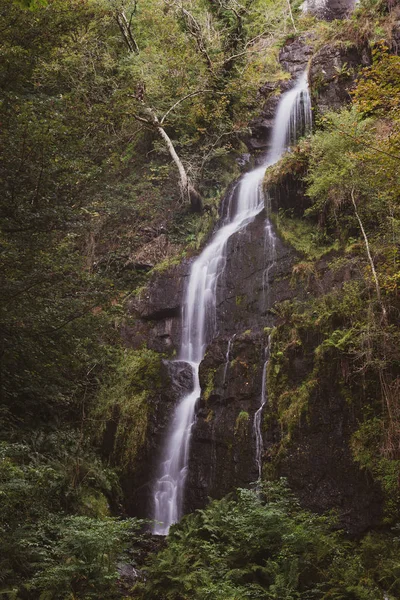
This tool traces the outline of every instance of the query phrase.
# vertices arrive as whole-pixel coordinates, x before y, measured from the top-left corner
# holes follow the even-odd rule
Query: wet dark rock
[[[296,493],[302,505],[311,510],[318,512],[337,510],[341,524],[351,535],[358,535],[366,531],[369,527],[379,525],[382,514],[382,494],[379,487],[366,472],[362,472],[353,459],[349,444],[352,434],[357,430],[359,421],[362,417],[361,405],[350,406],[340,391],[338,383],[338,374],[334,365],[327,365],[327,372],[319,378],[318,387],[311,395],[307,411],[291,436],[291,440],[277,468],[279,475],[287,477],[289,484]],[[299,356],[297,364],[292,360],[293,378],[303,367],[304,357]]]
[[[163,361],[162,376],[164,391],[164,398],[174,404],[181,400],[184,395],[190,392],[193,388],[194,381],[193,378],[193,370],[190,364],[184,361],[175,360],[171,361],[167,360]]]
[[[145,582],[147,577],[146,563],[150,555],[161,551],[166,545],[166,538],[161,536],[155,536],[148,532],[142,532],[140,540],[134,540],[134,544],[126,551],[126,562],[121,562],[117,565],[118,577],[117,583],[119,590],[123,597],[132,598],[132,588],[138,581]]]
[[[276,212],[280,209],[288,211],[295,217],[302,217],[305,211],[310,205],[310,199],[305,195],[306,185],[304,178],[306,174],[306,170],[302,170],[292,173],[288,173],[281,177],[278,182],[268,185],[268,192],[270,197],[271,207],[272,211]]]
[[[249,164],[251,158],[251,154],[249,153],[243,153],[240,157],[236,159],[237,164],[241,167],[244,167]]]
[[[248,135],[243,136],[243,141],[247,146],[250,153],[261,150],[265,152],[267,150],[276,110],[279,101],[279,97],[285,86],[285,83],[273,83],[271,84],[266,84],[259,90],[260,100],[264,99],[264,104],[260,115],[251,121],[249,125],[250,131]]]
[[[255,411],[259,408],[261,400],[260,393],[262,374],[262,358],[266,335],[260,332],[248,332],[235,336],[227,364],[225,358],[228,342],[227,338],[219,337],[209,347],[200,368],[200,377],[203,393],[198,407],[195,426],[193,430],[185,507],[187,512],[206,505],[208,497],[220,498],[239,486],[247,486],[258,478],[258,471],[255,462],[255,439],[253,433],[253,420]]]
[[[119,579],[126,585],[131,587],[139,580],[141,579],[141,571],[137,569],[132,565],[128,563],[120,563],[117,567]]]
[[[188,272],[188,268],[186,264],[182,263],[155,274],[144,290],[136,297],[131,299],[128,305],[129,312],[135,311],[140,319],[151,320],[157,320],[166,318],[179,316],[182,301],[183,283],[184,279]]]
[[[304,71],[313,53],[312,42],[309,36],[299,36],[293,39],[289,39],[279,53],[279,61],[284,70],[289,73],[294,80]]]
[[[329,110],[336,110],[351,101],[350,91],[354,86],[355,81],[358,71],[364,66],[371,64],[371,57],[368,48],[360,49],[354,45],[349,47],[341,43],[333,43],[325,46],[318,52],[313,57],[311,61],[309,75],[313,106],[319,113],[323,113]]]
[[[127,311],[128,317],[122,327],[121,331],[123,339],[128,347],[139,348],[145,343],[153,350],[166,353],[170,356],[179,349],[180,339],[181,308],[186,280],[189,270],[189,264],[185,262],[179,265],[175,265],[162,272],[155,274],[149,283],[138,296],[132,298],[127,305]]]
[[[275,241],[275,259],[272,253],[266,237],[265,223],[265,214],[260,214],[251,224],[229,240],[227,248],[227,256],[225,270],[218,283],[217,302],[217,311],[218,333],[223,336],[231,336],[235,333],[244,331],[248,329],[260,329],[273,324],[273,316],[269,311],[275,302],[282,301],[293,297],[294,291],[290,286],[291,270],[297,254],[276,236]]]

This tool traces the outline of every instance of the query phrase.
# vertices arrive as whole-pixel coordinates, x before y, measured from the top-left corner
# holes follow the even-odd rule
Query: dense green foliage
[[[262,62],[261,52],[271,47],[271,40],[261,38],[287,22],[285,3],[258,2],[238,17],[228,3],[224,11],[209,12],[207,3],[190,6],[200,30],[208,23],[207,35],[202,33],[213,68],[204,63],[199,45],[178,4],[149,0],[138,5],[104,0],[36,3],[32,12],[4,0],[0,14],[2,35],[1,128],[2,233],[2,388],[5,418],[11,427],[14,419],[48,420],[50,415],[81,412],[82,398],[90,399],[96,389],[98,377],[113,360],[105,346],[117,343],[113,329],[125,296],[143,282],[144,273],[160,261],[182,250],[181,246],[209,229],[198,226],[203,217],[184,219],[175,169],[155,132],[136,118],[151,109],[161,116],[176,105],[164,124],[193,180],[209,188],[226,168],[224,156],[241,146],[237,135],[244,127],[255,104],[257,87],[267,76],[274,77],[278,70],[273,48]],[[132,35],[140,51],[131,52],[118,25],[121,14],[129,16]],[[227,172],[210,194],[210,204],[215,203]],[[179,103],[190,93],[190,101]]]
[[[211,503],[207,508],[185,518],[169,535],[167,547],[154,558],[147,570],[148,583],[136,588],[139,598],[163,600],[240,600],[244,598],[266,600],[308,600],[312,598],[328,600],[376,600],[388,592],[388,598],[396,598],[400,592],[399,540],[395,531],[385,536],[377,534],[367,536],[360,545],[347,542],[334,528],[332,519],[314,515],[301,509],[282,481],[264,486],[261,491],[238,490],[235,495]]]
[[[100,391],[91,416],[92,426],[96,437],[100,443],[106,427],[113,423],[116,425],[113,443],[112,460],[119,469],[124,469],[128,466],[134,467],[137,454],[145,442],[147,431],[148,419],[151,408],[151,400],[160,388],[160,355],[153,351],[143,348],[136,351],[125,350],[110,382],[104,384]]]
[[[135,538],[140,522],[129,520],[120,521],[109,516],[109,499],[119,497],[118,483],[112,471],[104,468],[90,447],[73,431],[47,434],[37,432],[25,443],[1,443],[0,450],[0,542],[1,547],[0,572],[1,591],[6,597],[13,598],[39,597],[44,598],[87,598],[112,597],[116,589],[116,559],[122,556],[124,550]]]

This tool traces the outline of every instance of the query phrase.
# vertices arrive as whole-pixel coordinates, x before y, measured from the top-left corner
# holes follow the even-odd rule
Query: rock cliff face
[[[319,113],[323,113],[329,110],[336,110],[351,100],[350,91],[352,89],[357,73],[364,66],[371,64],[371,57],[368,48],[360,49],[354,45],[350,46],[345,45],[339,42],[325,45],[312,58],[310,65],[309,78],[311,87],[313,94],[313,106]]]
[[[261,386],[263,374],[264,352],[268,337],[263,328],[273,325],[274,317],[270,310],[275,303],[293,297],[295,291],[291,287],[289,281],[295,253],[276,237],[274,254],[266,252],[265,241],[265,215],[261,214],[245,231],[231,239],[228,247],[226,268],[219,284],[219,300],[217,313],[218,333],[209,347],[200,368],[200,379],[203,392],[199,404],[192,438],[186,501],[187,511],[204,505],[208,497],[221,497],[236,487],[245,486],[259,477],[255,459],[255,435],[253,426],[254,416],[261,403]]]
[[[322,294],[352,277],[352,273],[332,273],[323,259],[318,263],[318,285],[305,286],[292,283],[292,267],[300,258],[275,235],[274,252],[266,234],[266,216],[264,212],[229,241],[225,270],[218,283],[217,306],[217,333],[200,367],[202,395],[198,402],[191,443],[185,510],[191,511],[206,504],[208,497],[219,498],[239,486],[247,486],[259,476],[255,456],[254,414],[260,408],[265,351],[269,330],[277,323],[273,306],[292,298],[304,300],[310,295]],[[357,534],[379,521],[381,508],[380,492],[353,461],[348,441],[357,427],[360,408],[347,403],[337,382],[337,372],[328,369],[318,381],[310,396],[307,416],[302,415],[282,452],[282,433],[273,404],[266,404],[264,419],[264,463],[270,476],[285,476],[305,507],[318,511],[336,508],[349,532]],[[144,342],[151,348],[172,358],[179,349],[182,299],[190,263],[183,263],[155,276],[148,287],[129,306],[130,316],[122,332],[127,344],[137,348]],[[338,45],[327,45],[312,57],[312,48],[301,38],[288,44],[280,54],[281,63],[294,79],[304,69],[311,58],[310,77],[315,105],[321,111],[338,107],[348,100],[348,87],[352,85],[356,70],[369,61],[368,53]],[[184,363],[165,361],[163,368],[163,391],[155,399],[146,442],[135,470],[124,482],[126,494],[131,498],[127,511],[148,517],[151,483],[173,408],[191,385],[190,371]],[[246,140],[250,151],[265,151],[280,92],[291,85],[287,80],[278,84],[266,85],[259,91],[264,103],[261,116],[251,124],[253,133]],[[300,177],[289,174],[270,190],[272,209],[291,209],[300,217],[307,205]],[[305,347],[289,357],[293,379],[301,381],[309,370],[312,360]],[[235,198],[235,185],[228,193],[231,203]],[[228,202],[223,202],[222,213],[228,209]]]
[[[269,327],[278,323],[272,309],[284,300],[293,298],[304,300],[312,296],[326,294],[356,276],[356,271],[347,270],[332,273],[325,259],[320,259],[315,279],[307,288],[291,283],[292,266],[298,257],[278,239],[276,245],[276,262],[269,271],[270,279],[266,297],[261,275],[272,264],[265,265],[261,238],[263,221],[261,216],[240,239],[232,242],[225,276],[226,286],[220,305],[220,330],[207,352],[200,369],[200,376],[203,393],[198,405],[197,418],[193,433],[185,508],[188,512],[205,505],[208,497],[219,498],[238,486],[246,486],[258,479],[255,451],[254,415],[260,406],[265,347],[267,343]],[[342,525],[354,535],[379,522],[381,511],[381,493],[370,478],[359,470],[351,455],[349,441],[361,418],[360,406],[348,404],[338,383],[341,376],[333,365],[322,373],[308,401],[308,412],[300,417],[288,443],[278,422],[274,403],[267,401],[264,411],[264,470],[272,477],[285,476],[305,507],[319,512],[335,508],[340,515]],[[311,372],[313,364],[313,346],[309,348],[305,345],[288,356],[291,373],[288,388],[298,384]]]
[[[129,301],[127,308],[129,318],[126,321],[122,329],[122,335],[127,346],[139,349],[145,342],[152,350],[171,356],[179,349],[181,330],[181,308],[186,281],[189,271],[189,263],[182,264],[171,267],[160,273],[155,274],[146,288],[142,290],[140,294]]]
[[[358,420],[361,416],[360,407],[350,407],[338,385],[338,372],[332,365],[320,379],[308,402],[307,414],[302,417],[291,438],[291,442],[277,468],[279,475],[287,477],[290,484],[295,491],[301,503],[316,512],[336,510],[340,518],[341,525],[351,534],[360,534],[373,525],[378,525],[381,517],[382,505],[382,494],[367,473],[361,472],[352,457],[349,445],[350,437],[358,427]],[[305,366],[303,357],[299,357],[297,362],[292,360],[293,369],[297,371]]]

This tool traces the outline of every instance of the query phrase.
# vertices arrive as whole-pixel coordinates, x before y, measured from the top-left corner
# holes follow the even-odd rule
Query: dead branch
[[[382,300],[380,287],[374,263],[370,250],[369,241],[362,222],[358,212],[354,194],[354,187],[351,190],[351,197],[355,215],[359,224],[364,240],[366,251],[370,265],[375,285],[378,302],[380,302],[383,318],[386,323],[387,319],[386,309]]]
[[[214,74],[213,64],[207,50],[203,29],[192,13],[185,8],[182,3],[177,0],[165,0],[165,3],[169,6],[171,6],[181,13],[182,18],[185,24],[187,32],[194,38],[199,51],[203,56],[209,70]]]
[[[139,54],[139,47],[132,33],[131,25],[134,12],[132,12],[129,23],[123,10],[115,14],[115,18],[125,42],[130,52],[135,54]],[[135,9],[136,11],[136,4]]]
[[[180,99],[170,108],[168,110],[163,116],[160,120],[160,121],[161,126],[164,122],[166,118],[180,103],[189,98],[197,95],[202,94],[209,92],[212,92],[212,90],[206,89],[204,90],[199,90],[188,94]]]

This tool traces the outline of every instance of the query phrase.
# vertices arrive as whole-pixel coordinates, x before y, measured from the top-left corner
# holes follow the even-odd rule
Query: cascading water
[[[283,95],[279,104],[274,124],[270,150],[263,165],[244,175],[239,184],[236,205],[232,210],[227,210],[230,217],[225,220],[210,242],[192,265],[184,303],[180,360],[190,363],[193,373],[193,389],[178,405],[168,432],[157,480],[153,489],[154,517],[153,534],[166,535],[171,525],[179,520],[182,515],[183,497],[188,465],[190,440],[192,427],[194,421],[196,400],[200,397],[199,366],[208,345],[212,339],[216,329],[216,294],[218,278],[223,273],[226,262],[226,249],[228,241],[232,236],[247,226],[264,209],[264,199],[262,189],[262,183],[266,169],[277,162],[292,141],[293,129],[299,121],[299,115],[305,114],[305,107],[310,108],[306,74],[303,74],[293,89]],[[311,109],[303,122],[311,125]]]
[[[256,463],[258,471],[258,476],[261,480],[262,470],[262,457],[264,449],[262,431],[262,417],[263,409],[267,401],[267,390],[266,386],[267,380],[267,369],[270,351],[270,338],[269,336],[267,345],[264,352],[264,357],[262,381],[261,392],[261,403],[260,407],[256,412],[254,416],[253,427],[255,433],[256,443]]]
[[[263,293],[263,304],[265,309],[268,305],[269,301],[269,287],[271,270],[273,269],[276,263],[276,237],[270,219],[270,211],[271,199],[267,190],[265,197],[266,221],[264,232],[264,254],[266,266],[263,273],[262,285]]]
[[[230,360],[230,354],[232,346],[232,344],[236,335],[235,333],[229,340],[228,342],[227,351],[225,357],[225,361],[223,377],[223,384],[225,383],[229,364]]]
[[[300,9],[305,13],[310,13],[316,16],[330,20],[334,18],[343,18],[349,15],[354,9],[359,2],[359,0],[306,0],[300,5]]]

